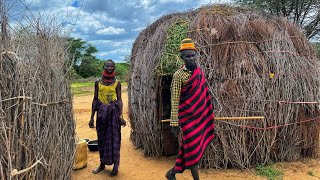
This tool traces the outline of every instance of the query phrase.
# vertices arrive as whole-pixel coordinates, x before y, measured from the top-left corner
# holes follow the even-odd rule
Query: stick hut
[[[8,19],[8,11],[5,10],[3,1],[0,1],[1,10],[0,69],[0,180],[23,179],[71,179],[71,175],[75,150],[75,123],[73,118],[72,103],[72,98],[68,68],[66,66],[66,44],[61,32],[61,27],[55,25],[52,20],[47,26],[39,22],[33,22],[23,27],[17,26],[13,29],[9,30]]]
[[[169,14],[160,18],[142,31],[134,43],[131,56],[131,72],[128,85],[129,101],[129,113],[132,127],[131,138],[136,147],[141,148],[146,156],[153,156],[170,155],[173,150],[165,146],[173,146],[176,142],[171,135],[168,123],[161,123],[161,120],[170,118],[170,86],[173,72],[182,65],[178,57],[179,42],[186,37],[192,38],[196,43],[200,57],[198,63],[205,73],[210,88],[216,117],[233,117],[264,116],[264,120],[215,120],[216,137],[214,141],[207,149],[200,165],[205,168],[246,168],[261,164],[265,164],[281,161],[294,161],[300,158],[316,156],[319,144],[319,89],[320,81],[319,74],[320,66],[314,49],[305,37],[300,28],[281,17],[277,17],[243,8],[221,5],[203,6],[196,10],[180,13]]]

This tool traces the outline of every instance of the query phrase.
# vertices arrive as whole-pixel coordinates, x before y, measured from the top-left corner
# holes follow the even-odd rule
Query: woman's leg
[[[111,173],[110,172],[110,176],[117,176],[118,172],[119,164],[117,163],[115,163],[113,167],[113,169]]]
[[[112,141],[111,143],[113,148],[112,149],[113,164],[114,164],[112,172],[111,171],[110,176],[115,176],[119,173],[118,172],[120,161],[120,156],[121,138],[121,129],[119,117],[119,114],[116,109],[117,109],[115,105],[112,115],[111,123],[110,126],[112,126],[112,132],[111,137],[112,135]]]
[[[165,177],[169,180],[176,180],[175,173],[175,167],[172,168],[166,173]]]
[[[98,144],[99,153],[100,161],[100,165],[92,171],[93,174],[97,174],[98,173],[104,169],[105,169],[105,164],[103,163],[104,157],[104,149],[105,143],[104,141],[106,140],[104,138],[105,134],[106,133],[101,130],[97,130]]]
[[[98,143],[98,148],[100,160],[100,165],[91,172],[94,174],[96,174],[100,172],[104,169],[105,169],[104,155],[105,149],[105,141],[106,134],[104,126],[103,120],[100,116],[99,117],[100,113],[100,112],[97,113],[96,126],[96,127]]]
[[[104,169],[105,169],[105,165],[103,163],[99,163],[101,164],[91,172],[94,174],[96,174],[100,172]]]
[[[196,164],[195,166],[194,166],[191,168],[190,168],[192,176],[194,180],[199,180],[198,167]]]

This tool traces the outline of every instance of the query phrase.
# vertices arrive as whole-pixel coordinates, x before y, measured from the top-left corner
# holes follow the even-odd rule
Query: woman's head
[[[104,66],[103,67],[105,72],[109,74],[113,73],[116,67],[115,66],[115,62],[112,60],[106,60]]]
[[[182,50],[184,51],[180,51],[180,56],[181,58],[184,62],[185,66],[188,70],[193,71],[197,66],[196,61],[197,55],[195,50]]]

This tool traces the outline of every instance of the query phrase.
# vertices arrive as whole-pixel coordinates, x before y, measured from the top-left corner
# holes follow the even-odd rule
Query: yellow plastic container
[[[86,140],[82,139],[79,139],[77,142],[76,152],[75,156],[75,160],[73,168],[75,170],[83,168],[87,166],[87,144]]]

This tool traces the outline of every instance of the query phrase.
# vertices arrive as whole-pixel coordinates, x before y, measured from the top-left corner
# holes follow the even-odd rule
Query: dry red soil
[[[82,169],[73,171],[72,177],[76,180],[101,180],[110,179],[133,180],[155,180],[166,179],[164,176],[167,170],[174,165],[175,158],[174,156],[168,157],[152,158],[143,156],[143,152],[140,150],[135,148],[130,140],[130,124],[128,120],[128,98],[127,93],[123,92],[122,96],[124,104],[124,117],[127,121],[127,126],[122,129],[121,156],[118,176],[114,177],[109,177],[109,173],[111,172],[113,166],[106,166],[106,169],[98,174],[92,174],[92,170],[99,165],[99,156],[98,152],[92,152],[88,150],[88,166]],[[309,159],[298,162],[284,163],[278,163],[273,166],[283,171],[283,180],[293,180],[320,179],[320,159]],[[96,133],[95,129],[90,129],[88,126],[91,110],[91,106],[93,94],[78,96],[74,97],[74,110],[76,122],[76,129],[77,137],[81,139],[82,138],[96,139]],[[263,177],[256,176],[254,170],[220,170],[216,169],[212,170],[200,169],[200,179],[205,180],[248,180],[267,179]],[[186,170],[183,174],[179,174],[176,176],[178,180],[192,180],[191,174],[189,170]]]

